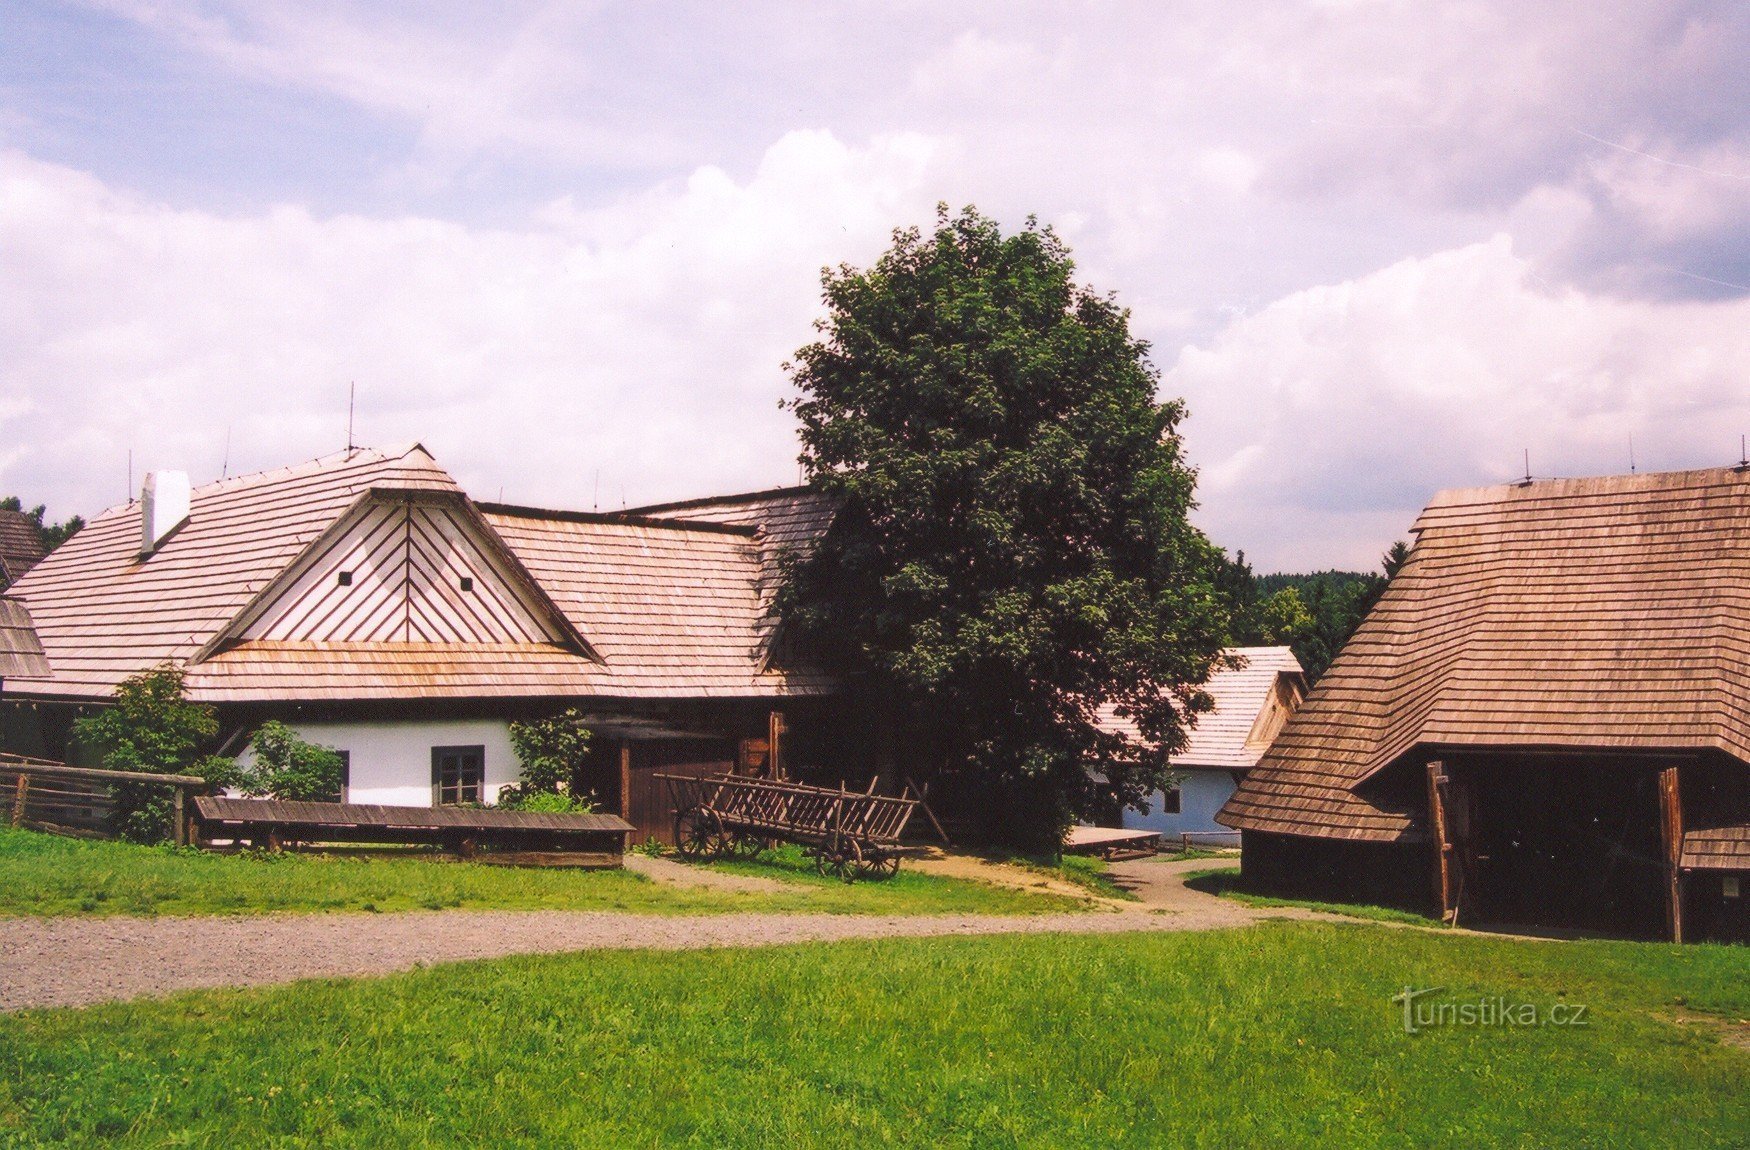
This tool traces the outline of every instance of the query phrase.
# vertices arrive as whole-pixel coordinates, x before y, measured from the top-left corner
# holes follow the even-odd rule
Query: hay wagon
[[[684,858],[752,857],[778,841],[797,843],[813,856],[818,870],[852,882],[856,878],[889,877],[900,869],[899,841],[919,801],[851,791],[725,775],[712,776],[658,775],[668,786],[674,803],[675,844]]]

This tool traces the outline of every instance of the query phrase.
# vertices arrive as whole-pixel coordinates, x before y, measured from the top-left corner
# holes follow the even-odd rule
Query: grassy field
[[[0,827],[0,915],[225,914],[283,911],[387,911],[460,907],[477,908],[611,910],[662,914],[784,910],[874,914],[981,913],[1008,914],[1077,909],[1078,900],[901,870],[893,879],[847,884],[817,875],[792,847],[766,863],[733,864],[738,872],[779,879],[793,888],[780,893],[679,889],[627,872],[501,867],[448,861],[441,856],[371,857],[293,853],[228,855],[59,837]]]
[[[1721,1040],[1729,1020],[1750,1017],[1750,949],[1620,943],[1530,943],[1353,925],[1281,924],[1210,934],[937,939],[686,953],[604,952],[442,967],[378,980],[188,994],[166,1001],[0,1018],[0,1140],[166,1145],[935,1146],[1733,1146],[1750,1135],[1750,1051]],[[1406,986],[1447,988],[1433,1002],[1501,998],[1538,1013],[1584,1006],[1583,1025],[1433,1026],[1408,1034],[1392,996]]]
[[[1292,907],[1377,921],[1392,922],[1437,928],[1444,925],[1435,918],[1395,907],[1353,903],[1342,903],[1284,898],[1252,891],[1245,885],[1240,869],[1234,865],[1189,872],[1186,877],[1186,885],[1192,889],[1229,898],[1256,907]]]

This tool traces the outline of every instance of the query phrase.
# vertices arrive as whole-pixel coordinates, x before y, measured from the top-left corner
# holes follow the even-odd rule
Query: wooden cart
[[[851,881],[857,878],[888,877],[899,871],[898,845],[918,800],[854,792],[728,775],[702,776],[658,775],[668,786],[674,803],[675,844],[684,858],[751,857],[778,841],[801,844],[815,859],[818,870]]]

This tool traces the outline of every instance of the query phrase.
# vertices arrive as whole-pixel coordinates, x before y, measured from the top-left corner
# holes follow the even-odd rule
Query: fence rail
[[[10,825],[84,837],[108,836],[116,803],[110,787],[120,783],[173,786],[173,841],[180,846],[190,842],[187,793],[207,786],[205,779],[189,776],[125,772],[78,767],[22,756],[0,755],[0,800],[5,802]]]

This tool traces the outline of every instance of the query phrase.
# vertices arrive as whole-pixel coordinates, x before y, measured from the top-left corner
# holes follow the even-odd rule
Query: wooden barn
[[[1252,884],[1285,893],[1435,906],[1450,919],[1672,938],[1750,937],[1750,524],[1750,468],[1548,481],[1440,493],[1417,521],[1413,551],[1387,592],[1218,817],[1243,835],[1245,873]]]
[[[241,753],[261,720],[279,718],[310,740],[342,751],[348,772],[343,801],[404,807],[489,801],[520,772],[507,732],[511,721],[576,706],[597,734],[596,760],[580,783],[635,825],[637,838],[670,835],[669,803],[652,777],[658,770],[782,772],[790,731],[805,727],[834,689],[826,675],[776,656],[768,607],[784,550],[809,547],[832,522],[832,506],[806,489],[788,489],[601,514],[475,503],[419,445],[389,451],[357,450],[292,467],[191,488],[180,472],[153,472],[139,500],[106,511],[21,578],[0,610],[0,637],[37,661],[5,684],[8,751],[61,758],[73,718],[105,702],[122,679],[170,661],[184,667],[189,697],[217,707],[228,753]]]

